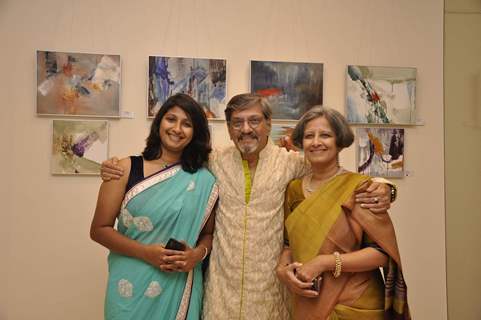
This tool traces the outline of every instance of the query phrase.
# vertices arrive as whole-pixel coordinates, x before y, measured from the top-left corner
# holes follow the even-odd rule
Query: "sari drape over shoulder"
[[[387,212],[376,214],[359,206],[354,199],[355,194],[366,190],[370,183],[369,177],[350,172],[346,172],[336,176],[305,200],[302,192],[300,180],[294,180],[288,188],[286,199],[287,215],[285,226],[294,261],[305,262],[320,254],[331,254],[336,251],[343,253],[353,252],[362,248],[366,238],[376,243],[389,257],[388,265],[384,269],[385,285],[379,269],[366,272],[350,273],[344,272],[336,280],[330,272],[324,272],[319,298],[307,298],[294,295],[294,319],[317,319],[321,320],[350,319],[354,320],[399,319],[410,319],[407,302],[406,289],[401,270],[401,262],[393,225]]]
[[[210,216],[218,195],[218,191],[214,176],[206,169],[200,169],[195,173],[184,172],[179,164],[159,172],[143,180],[131,188],[126,194],[122,204],[117,226],[118,232],[129,238],[145,244],[166,244],[170,237],[185,242],[191,247],[195,247],[201,231]],[[109,275],[105,305],[105,318],[111,320],[163,319],[167,320],[182,319],[199,319],[202,305],[202,278],[201,263],[197,264],[189,273],[177,272],[166,273],[141,260],[111,252],[108,257],[109,267]]]

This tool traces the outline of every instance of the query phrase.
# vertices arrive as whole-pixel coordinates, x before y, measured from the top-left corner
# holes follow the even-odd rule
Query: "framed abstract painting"
[[[38,115],[105,117],[120,117],[120,81],[121,77],[120,56],[114,55],[79,53],[71,53],[48,51],[37,51],[37,86],[36,107]]]
[[[251,61],[250,70],[250,82],[251,92],[266,96],[271,105],[273,113],[272,119],[297,120],[309,109],[315,105],[322,104],[323,98],[323,63],[315,63],[283,62],[261,61]]]
[[[416,123],[415,110],[416,74],[417,72],[415,68],[390,67],[377,67],[350,65],[347,67],[346,84],[346,115],[349,122],[356,124],[375,124],[398,125],[412,125]]]
[[[53,120],[52,154],[51,155],[51,173],[55,175],[96,175],[100,174],[101,163],[108,158],[108,121],[84,120]]]
[[[154,117],[161,106],[171,95],[178,93],[184,93],[189,95],[195,99],[203,108],[207,117],[213,119],[220,119],[224,118],[224,114],[226,91],[226,60],[218,59],[205,59],[176,57],[154,56],[149,56],[149,63],[148,113],[148,117]]]
[[[368,175],[377,177],[400,178],[404,176],[404,129],[400,128],[356,128],[356,150],[357,172]]]

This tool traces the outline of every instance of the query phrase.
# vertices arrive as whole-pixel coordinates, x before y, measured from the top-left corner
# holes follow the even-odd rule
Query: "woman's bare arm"
[[[119,213],[122,201],[124,196],[128,178],[128,174],[124,174],[119,180],[104,181],[100,187],[95,213],[91,224],[90,233],[90,237],[95,241],[112,251],[121,254],[143,260],[157,267],[163,262],[163,256],[169,252],[160,244],[146,245],[120,234],[114,227],[115,221]],[[119,161],[118,165],[126,172],[130,172],[130,159],[126,158]]]
[[[361,272],[373,270],[385,265],[388,260],[388,256],[374,248],[368,247],[353,252],[340,254],[340,259],[342,263],[342,272]],[[297,269],[297,277],[302,280],[307,281],[312,280],[320,274],[326,271],[334,271],[336,266],[336,260],[334,254],[328,255],[319,255],[314,258]]]

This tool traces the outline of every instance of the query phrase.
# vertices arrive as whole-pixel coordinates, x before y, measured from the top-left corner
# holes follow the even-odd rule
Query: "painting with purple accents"
[[[416,68],[392,67],[378,67],[350,65],[347,67],[346,86],[346,113],[348,121],[352,123],[369,124],[384,124],[407,125],[416,123],[415,112]]]
[[[226,91],[226,60],[218,59],[206,59],[158,56],[149,56],[149,78],[148,101],[148,116],[153,118],[161,106],[171,95],[178,93],[184,93],[189,95],[195,99],[203,108],[205,113],[208,118],[224,118],[224,114]]]
[[[357,144],[356,148],[357,172],[375,177],[403,178],[404,174],[404,129],[400,128],[356,128],[356,135]]]
[[[98,175],[100,172],[101,163],[108,158],[108,121],[103,121],[87,120],[83,121],[79,120],[53,120],[53,135],[51,165],[51,173],[62,175]]]
[[[259,94],[266,97],[270,103],[273,111],[272,118],[275,119],[298,120],[306,111],[315,105],[322,104],[323,98],[323,63],[315,63],[283,62],[259,61],[251,61],[250,79],[251,92]]]
[[[119,97],[120,93],[120,82],[121,72],[119,55],[56,52],[52,51],[37,51],[37,115],[46,115],[82,116],[105,117],[120,117]]]

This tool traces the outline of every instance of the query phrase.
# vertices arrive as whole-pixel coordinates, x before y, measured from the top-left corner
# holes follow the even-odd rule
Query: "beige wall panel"
[[[481,306],[479,302],[479,288],[481,284],[481,276],[478,269],[481,264],[481,253],[479,249],[481,242],[481,210],[479,192],[481,174],[481,42],[481,14],[447,14],[445,21],[446,38],[445,43],[445,94],[446,202],[448,301],[449,319],[478,320],[481,315]]]
[[[458,12],[477,13],[481,13],[481,0],[445,0],[445,10],[448,12]]]

